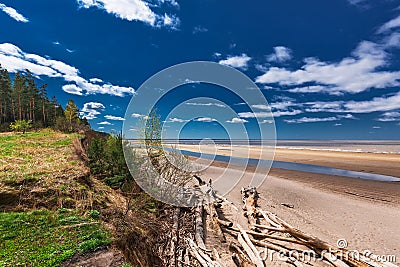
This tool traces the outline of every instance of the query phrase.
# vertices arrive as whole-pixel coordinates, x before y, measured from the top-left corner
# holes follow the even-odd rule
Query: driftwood
[[[204,243],[204,228],[203,224],[204,216],[204,208],[202,200],[200,204],[195,209],[195,239],[198,246],[203,249],[206,250],[206,247]]]
[[[261,260],[257,255],[258,253],[255,254],[251,246],[242,236],[241,233],[238,233],[238,237],[237,239],[240,245],[241,245],[248,256],[253,264],[258,267],[264,267],[264,263]]]
[[[236,244],[232,243],[230,243],[229,248],[233,253],[232,256],[232,258],[236,258],[239,260],[235,264],[239,263],[241,267],[242,266],[256,266],[250,262],[252,261],[246,256],[246,255]],[[234,256],[235,255],[237,256]]]
[[[216,233],[219,237],[220,241],[224,243],[226,242],[226,239],[224,234],[222,230],[220,225],[217,211],[213,203],[209,203],[208,208],[209,206],[209,213],[210,219],[212,226]]]
[[[238,224],[225,219],[219,218],[227,202],[233,209],[235,214],[239,209],[227,199],[216,194],[211,183],[206,183],[198,176],[194,176],[201,185],[208,185],[210,189],[206,192],[218,200],[214,203],[210,203],[205,206],[203,201],[193,209],[194,234],[189,238],[185,238],[186,246],[177,247],[179,243],[171,243],[171,249],[177,256],[173,259],[176,267],[178,262],[182,266],[192,266],[213,267],[226,266],[255,267],[265,267],[268,256],[262,260],[260,252],[264,249],[272,250],[278,252],[281,257],[276,259],[298,267],[309,265],[313,265],[305,255],[311,251],[315,252],[315,260],[321,260],[335,267],[395,267],[396,265],[386,262],[381,262],[378,257],[373,254],[360,255],[359,259],[345,256],[352,254],[347,249],[335,247],[320,239],[307,234],[292,226],[271,212],[262,209],[257,205],[258,195],[256,188],[245,188],[241,190],[245,216],[248,224],[243,228]],[[215,230],[208,233],[218,237],[221,243],[226,241],[225,233],[229,233],[229,248],[230,254],[221,256],[217,248],[224,248],[222,244],[209,250],[205,247],[205,227],[210,227]],[[175,234],[174,230],[179,232],[179,222],[175,224],[175,219],[180,216],[173,213],[174,222],[172,236],[176,236],[176,240],[179,241],[179,233]],[[285,207],[294,208],[291,204],[280,203]],[[231,259],[229,263],[223,261],[229,255]]]
[[[193,241],[189,239],[188,242],[189,247],[189,251],[192,256],[197,259],[201,266],[205,267],[209,267],[208,263],[207,262],[199,253],[199,249],[197,249]]]
[[[179,241],[179,224],[180,208],[178,207],[174,209],[173,218],[173,226],[171,234],[172,238],[171,239],[171,258],[173,259],[174,265],[176,267],[178,266],[177,248]]]
[[[222,220],[218,218],[218,222],[220,225],[228,227],[232,227],[233,225],[233,223],[229,221]]]
[[[255,225],[258,224],[257,209],[257,204],[258,194],[255,188],[249,188],[247,189],[243,188],[241,189],[243,204],[244,202],[244,206],[245,214],[244,212],[245,217],[247,217],[251,229],[255,229]]]

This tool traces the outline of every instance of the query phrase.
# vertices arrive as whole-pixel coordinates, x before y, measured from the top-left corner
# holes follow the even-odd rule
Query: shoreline
[[[285,171],[272,168],[266,180],[257,188],[260,194],[259,205],[264,208],[276,214],[298,229],[335,245],[339,239],[346,239],[349,245],[348,249],[361,251],[370,250],[379,255],[395,255],[398,263],[400,257],[400,252],[398,248],[398,241],[400,237],[400,229],[397,224],[400,217],[400,183],[368,181],[358,179],[324,175],[316,175],[294,171]],[[225,197],[237,205],[242,206],[240,188],[248,186],[253,169],[248,168],[239,182]],[[215,162],[202,173],[206,180],[211,179],[215,181],[224,170],[226,163]],[[284,207],[281,203],[293,205],[293,208]],[[240,170],[235,170],[240,174]]]
[[[298,163],[329,167],[346,170],[378,174],[396,177],[400,177],[400,154],[384,154],[372,153],[350,152],[304,150],[300,150],[276,148],[274,155],[274,160],[278,161]],[[210,154],[218,154],[218,155],[260,159],[271,159],[272,155],[271,154],[267,154],[259,148],[252,146],[248,147],[240,146],[225,146],[219,145],[213,146],[201,145],[203,146],[193,145],[180,145],[176,147],[182,150],[186,150],[194,152],[200,152]]]

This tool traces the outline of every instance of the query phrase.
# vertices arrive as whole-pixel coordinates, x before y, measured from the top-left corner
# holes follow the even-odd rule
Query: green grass
[[[70,227],[82,223],[90,223],[97,222],[97,217],[91,213],[98,214],[95,212],[89,213],[93,216],[79,216],[73,212],[61,208],[58,212],[54,212],[45,210],[41,210],[19,213],[0,213],[0,266],[57,266],[67,259],[72,257],[77,252],[83,253],[94,250],[100,246],[111,243],[111,234],[99,224],[89,224],[78,227]]]

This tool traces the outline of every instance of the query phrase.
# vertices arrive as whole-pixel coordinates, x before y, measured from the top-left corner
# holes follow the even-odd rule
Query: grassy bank
[[[58,266],[68,259],[79,256],[111,244],[113,239],[111,231],[103,225],[101,209],[114,205],[108,199],[115,193],[107,186],[90,176],[89,170],[81,160],[75,155],[72,143],[76,140],[77,134],[65,134],[49,130],[22,134],[8,133],[0,133],[0,266]]]

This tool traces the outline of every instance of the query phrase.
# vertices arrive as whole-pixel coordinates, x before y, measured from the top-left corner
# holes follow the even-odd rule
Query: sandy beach
[[[266,180],[258,189],[261,196],[260,203],[262,207],[275,213],[303,231],[334,244],[340,239],[345,239],[348,243],[348,249],[363,251],[370,250],[379,255],[395,255],[398,263],[400,258],[399,242],[400,238],[400,230],[398,226],[400,215],[400,182],[382,182],[343,177],[277,169],[271,169]],[[343,152],[278,149],[275,159],[285,161],[299,162],[345,169],[390,175],[400,177],[400,155]],[[241,201],[240,188],[247,186],[255,168],[250,166],[241,180],[232,191],[225,196],[239,206]],[[209,179],[217,179],[228,164],[220,162],[215,162],[204,171],[203,176]],[[218,147],[218,154],[229,155],[230,151],[223,147]],[[180,149],[199,151],[197,146],[181,146]],[[240,156],[241,148],[234,147],[234,156]],[[251,157],[256,157],[259,151],[251,147]],[[203,153],[212,152],[212,148],[201,147]],[[281,203],[292,204],[293,208],[284,207]],[[237,173],[241,172],[237,166]]]

